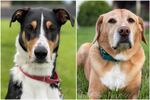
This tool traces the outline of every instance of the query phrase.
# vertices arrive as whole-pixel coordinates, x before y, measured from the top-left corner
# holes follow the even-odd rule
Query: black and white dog
[[[8,92],[6,96],[6,99],[45,99],[43,100],[50,99],[61,99],[61,92],[60,94],[58,83],[59,85],[59,79],[56,72],[55,71],[57,52],[59,47],[60,31],[62,25],[68,20],[70,20],[72,27],[74,24],[74,20],[71,16],[66,10],[62,9],[51,9],[53,10],[42,8],[22,8],[24,9],[20,9],[16,10],[12,17],[10,24],[10,25],[17,20],[20,24],[20,32],[16,39],[16,45],[17,51],[15,55],[14,61],[15,65],[14,66],[11,70],[11,77],[9,83]]]

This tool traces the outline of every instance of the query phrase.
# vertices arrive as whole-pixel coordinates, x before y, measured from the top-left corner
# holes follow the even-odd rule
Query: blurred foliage
[[[140,15],[144,20],[149,21],[149,4],[148,6],[142,5],[141,6],[141,15]]]
[[[12,5],[49,5],[60,4],[64,4],[66,2],[62,1],[12,1]],[[75,4],[75,1],[70,2],[73,4]]]
[[[124,8],[129,10],[136,14],[136,1],[113,1],[113,7],[118,8],[124,9]],[[139,16],[143,18],[144,20],[149,21],[149,1],[140,1],[141,5],[141,12]]]
[[[91,1],[93,2],[89,1],[84,2],[80,7],[80,10],[78,16],[78,24],[82,26],[88,26],[95,25],[96,21],[99,16],[100,15],[109,11],[113,9],[112,8],[111,6],[106,3],[108,2],[102,1]]]

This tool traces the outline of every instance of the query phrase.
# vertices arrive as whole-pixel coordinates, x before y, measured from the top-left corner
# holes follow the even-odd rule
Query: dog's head
[[[146,44],[146,41],[144,35],[144,28],[142,19],[134,14],[128,10],[124,9],[116,9],[112,11],[102,15],[98,18],[96,25],[96,35],[93,41],[98,40],[99,43],[105,43],[107,42],[112,49],[121,51],[132,48],[137,41],[141,41],[142,39]]]
[[[74,20],[68,12],[64,9],[53,9],[53,10],[41,8],[32,8],[34,9],[26,8],[22,8],[24,9],[19,9],[15,11],[13,15],[11,20],[10,25],[11,27],[12,22],[18,21],[20,24],[21,28],[19,36],[19,42],[23,50],[27,52],[29,56],[30,61],[36,63],[43,63],[50,62],[52,58],[52,54],[57,47],[58,49],[60,34],[60,30],[62,25],[66,23],[67,20],[70,20],[72,27],[74,24]]]

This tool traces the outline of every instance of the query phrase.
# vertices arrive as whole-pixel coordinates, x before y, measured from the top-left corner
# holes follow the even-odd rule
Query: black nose
[[[48,52],[46,48],[43,46],[37,46],[34,51],[34,53],[36,57],[36,59],[40,61],[41,60],[45,60],[46,56],[47,56],[47,52]]]
[[[129,35],[130,31],[130,29],[126,26],[122,26],[118,29],[118,33],[119,33],[121,37],[127,37]]]

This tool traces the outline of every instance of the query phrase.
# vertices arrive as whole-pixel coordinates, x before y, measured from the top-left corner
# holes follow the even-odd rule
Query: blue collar
[[[104,60],[115,62],[116,62],[120,61],[113,58],[113,57],[106,52],[103,48],[99,47],[99,50],[100,54]]]

